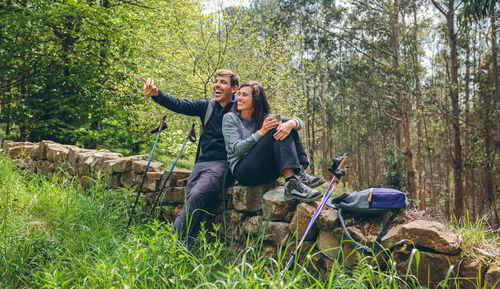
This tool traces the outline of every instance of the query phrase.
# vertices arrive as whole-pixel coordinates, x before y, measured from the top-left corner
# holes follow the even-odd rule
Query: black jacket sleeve
[[[160,90],[158,96],[152,96],[152,99],[159,104],[172,111],[182,114],[192,116],[198,116],[201,118],[203,118],[208,105],[208,100],[203,99],[191,101],[189,100],[182,100],[167,94]]]

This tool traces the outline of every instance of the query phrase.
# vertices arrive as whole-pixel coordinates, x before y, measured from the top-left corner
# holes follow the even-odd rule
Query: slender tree
[[[457,34],[455,30],[455,1],[451,0],[447,1],[445,8],[435,0],[431,1],[438,10],[446,19],[448,34],[448,41],[450,52],[450,67],[449,65],[451,80],[450,96],[452,108],[452,123],[454,139],[453,161],[454,169],[454,187],[455,197],[454,201],[455,207],[455,215],[459,218],[464,215],[463,186],[463,178],[462,180],[463,170],[462,151],[460,125],[459,87],[458,78],[458,72],[459,66],[457,54]]]

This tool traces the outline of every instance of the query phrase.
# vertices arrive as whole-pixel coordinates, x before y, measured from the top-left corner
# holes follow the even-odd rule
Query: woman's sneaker
[[[285,192],[284,197],[286,201],[297,200],[303,202],[311,202],[320,199],[322,196],[322,192],[318,190],[309,187],[302,183],[297,175],[295,175],[286,182],[284,186],[285,188]]]
[[[325,182],[325,180],[321,177],[311,176],[306,173],[305,172],[304,170],[300,170],[300,172],[296,175],[300,178],[301,182],[311,188],[315,188],[315,187],[319,186]]]

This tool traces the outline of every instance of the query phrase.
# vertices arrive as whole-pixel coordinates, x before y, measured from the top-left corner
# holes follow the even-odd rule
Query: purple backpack
[[[374,243],[374,247],[376,245],[382,246],[380,244],[382,238],[386,233],[399,210],[400,209],[407,209],[407,199],[405,193],[395,189],[387,188],[376,187],[356,192],[350,194],[345,193],[335,198],[331,199],[327,202],[327,206],[337,209],[339,220],[342,226],[345,236],[354,243],[356,248],[364,254],[369,255],[373,255],[373,248],[371,249],[356,242],[350,235],[345,226],[344,220],[342,216],[342,210],[365,214],[377,214],[388,211],[393,211],[392,215],[384,226],[381,232]]]
[[[345,193],[335,198],[331,199],[327,205],[334,208],[341,208],[345,210],[359,213],[372,214],[379,213],[395,209],[407,209],[407,199],[405,193],[395,189],[387,188],[375,187],[368,189],[355,192],[351,194]]]

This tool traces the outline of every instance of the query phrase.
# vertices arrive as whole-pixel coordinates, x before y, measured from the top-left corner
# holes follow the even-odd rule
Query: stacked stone
[[[499,288],[500,269],[498,267],[499,247],[482,254],[480,258],[470,258],[465,255],[457,234],[448,230],[440,223],[433,221],[424,221],[421,214],[403,211],[396,218],[381,243],[386,250],[377,252],[376,257],[379,265],[389,264],[388,256],[392,256],[399,274],[406,274],[409,267],[412,275],[418,275],[420,284],[434,288],[445,277],[449,267],[453,265],[457,284],[462,288],[476,288],[478,282],[484,282],[484,288]],[[215,211],[214,223],[220,226],[219,232],[227,238],[236,242],[252,238],[263,238],[262,252],[276,259],[280,248],[287,248],[288,258],[305,231],[316,209],[317,203],[308,204],[302,203],[298,204],[286,202],[284,198],[284,187],[276,184],[251,187],[234,186],[218,196],[219,203],[224,204]],[[3,151],[23,167],[46,176],[55,174],[76,179],[85,187],[89,187],[93,179],[104,178],[111,188],[115,188],[140,186],[148,161],[148,155],[124,157],[118,153],[113,153],[106,150],[90,150],[48,141],[36,143],[4,141],[2,145]],[[354,268],[363,256],[355,252],[352,242],[346,242],[335,211],[326,207],[319,216],[303,245],[299,260],[303,265],[305,256],[310,257],[310,263],[327,274],[336,260],[350,268]],[[146,209],[152,204],[164,183],[165,187],[159,206],[161,210],[161,218],[172,222],[181,210],[184,202],[184,191],[190,172],[176,169],[165,183],[169,170],[165,171],[162,163],[152,161],[149,168],[143,187]],[[380,232],[382,225],[389,216],[370,217],[346,214],[346,223],[347,229],[355,240],[370,247]],[[415,259],[410,257],[414,248],[419,249],[420,258],[418,268]]]
[[[162,212],[160,216],[163,220],[173,222],[182,209],[184,201],[185,186],[190,175],[190,171],[182,170],[173,170],[167,181],[169,171],[163,172],[158,181],[158,190],[148,192],[145,196],[147,203],[146,209],[148,210],[155,200],[163,187],[162,195],[158,202],[157,207],[160,207]]]

